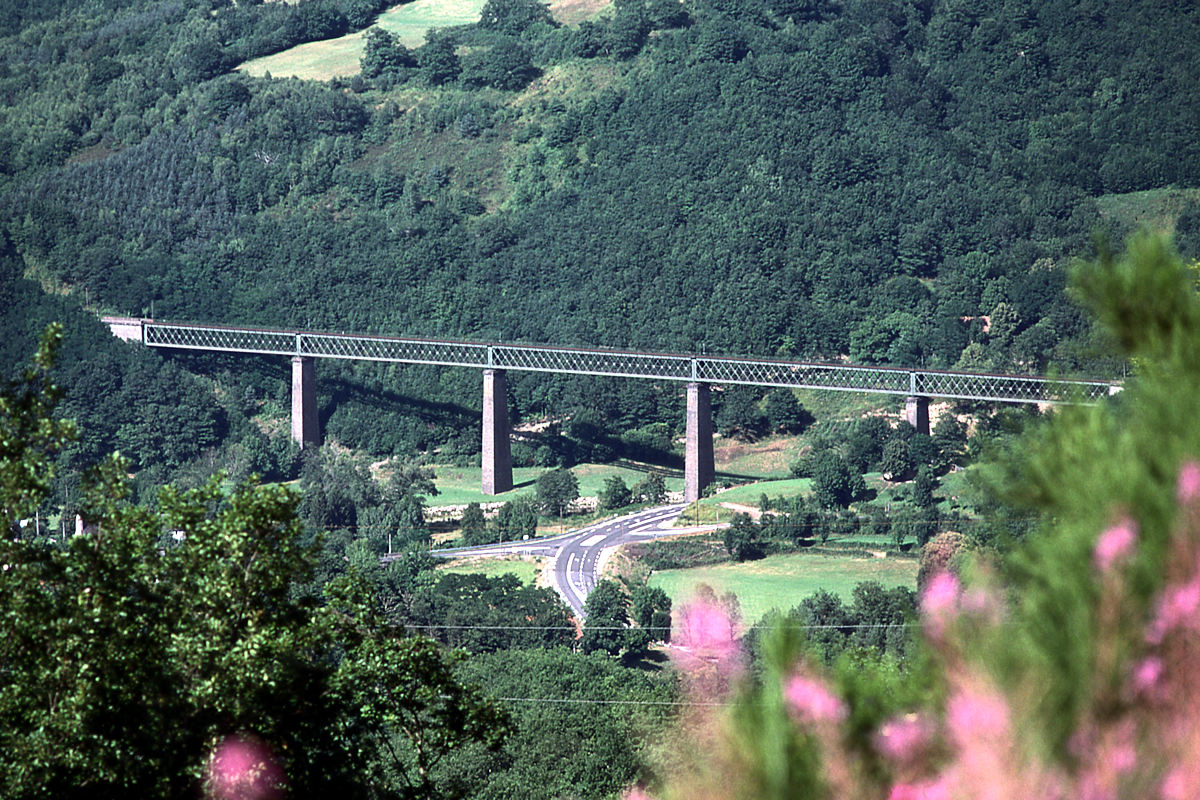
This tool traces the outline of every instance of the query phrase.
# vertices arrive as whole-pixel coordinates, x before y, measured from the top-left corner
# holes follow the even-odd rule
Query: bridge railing
[[[144,320],[142,341],[151,347],[359,360],[695,382],[846,391],[1018,403],[1092,403],[1113,392],[1117,384],[1105,381],[817,363],[774,359],[725,357],[520,344],[507,344],[174,323]]]

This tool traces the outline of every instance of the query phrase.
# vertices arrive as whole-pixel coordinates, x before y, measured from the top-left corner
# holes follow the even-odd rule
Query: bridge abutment
[[[510,430],[507,407],[506,374],[504,370],[486,369],[484,373],[483,402],[482,467],[482,492],[487,495],[497,495],[513,489],[512,465],[510,443]]]
[[[917,432],[928,435],[930,431],[929,408],[930,398],[921,396],[908,396],[905,402],[905,419]]]
[[[685,481],[684,498],[686,502],[694,502],[700,498],[703,488],[714,481],[715,475],[710,386],[703,383],[689,382],[686,388]]]
[[[320,435],[316,391],[314,358],[295,356],[292,360],[292,392],[291,437],[303,448],[320,446]]]

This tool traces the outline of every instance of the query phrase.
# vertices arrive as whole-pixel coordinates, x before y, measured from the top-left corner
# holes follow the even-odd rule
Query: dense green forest
[[[80,507],[88,529],[68,538],[20,523],[45,501],[55,469],[54,454],[80,435],[74,423],[58,418],[51,368],[63,328],[50,325],[34,363],[15,380],[0,383],[0,541],[0,610],[7,634],[0,641],[0,750],[0,794],[25,798],[160,796],[269,797],[336,793],[346,798],[599,797],[612,795],[647,770],[644,734],[660,731],[677,699],[676,679],[666,670],[568,650],[576,632],[554,592],[506,578],[437,574],[426,550],[387,566],[362,547],[334,560],[296,513],[298,495],[284,486],[244,483],[225,491],[217,478],[193,491],[164,486],[152,503],[133,503],[127,462],[112,454],[91,465]]]
[[[531,0],[490,0],[478,25],[437,31],[411,52],[380,31],[370,33],[361,76],[324,83],[249,77],[230,70],[247,58],[369,26],[382,4],[368,0],[307,0],[296,4],[112,0],[66,6],[14,5],[0,49],[0,228],[4,234],[4,292],[14,297],[4,318],[5,369],[13,368],[46,317],[66,318],[81,300],[110,311],[206,321],[691,351],[747,353],[938,367],[1100,373],[1119,368],[1097,356],[1088,327],[1063,290],[1066,261],[1087,253],[1095,230],[1123,235],[1150,189],[1167,195],[1163,219],[1188,257],[1200,248],[1200,110],[1197,6],[1188,2],[749,0],[722,3],[621,0],[587,23],[563,27]],[[217,445],[267,452],[272,470],[289,459],[268,425],[249,422],[282,410],[284,365],[268,361],[128,355],[79,319],[63,359],[69,403],[95,439],[89,454],[118,446],[142,466],[174,471]],[[375,453],[471,455],[478,377],[462,371],[322,363],[322,417],[328,437]],[[568,415],[583,408],[592,429],[668,447],[683,414],[673,386],[515,375],[510,383],[514,416]],[[181,401],[194,405],[183,422],[167,422]]]

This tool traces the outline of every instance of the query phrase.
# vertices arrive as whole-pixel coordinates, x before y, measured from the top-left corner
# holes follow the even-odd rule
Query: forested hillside
[[[1065,262],[1086,253],[1098,228],[1120,237],[1150,189],[1171,210],[1162,221],[1190,256],[1200,243],[1199,8],[1191,2],[746,0],[719,3],[622,0],[580,26],[559,26],[544,7],[529,0],[490,0],[478,25],[439,31],[413,52],[372,31],[359,77],[325,84],[231,74],[244,59],[369,26],[382,4],[365,0],[306,0],[297,4],[132,0],[13,11],[9,35],[0,40],[0,221],[8,240],[10,285],[21,272],[50,288],[103,309],[175,319],[769,355],[995,370],[1103,372],[1113,366],[1092,358],[1086,324],[1063,293]],[[322,364],[326,431],[345,443],[383,453],[476,447],[450,408],[477,403],[474,374]],[[671,388],[520,377],[511,382],[518,416],[592,408],[594,421],[614,429],[677,424],[682,414]],[[258,435],[238,421],[282,390],[283,366],[253,361],[230,376],[227,362],[189,360],[242,409],[229,421],[197,408],[218,422],[170,458],[103,419],[87,425],[148,462],[186,459],[218,439]],[[387,417],[381,392],[417,403],[424,416]],[[104,366],[112,374],[137,375],[133,362]],[[1129,215],[1101,214],[1118,194]],[[9,312],[5,328],[31,327]],[[111,345],[88,340],[80,353]]]

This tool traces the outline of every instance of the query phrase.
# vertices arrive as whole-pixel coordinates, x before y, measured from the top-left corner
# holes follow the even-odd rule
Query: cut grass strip
[[[430,506],[461,505],[473,502],[483,503],[509,501],[523,494],[534,494],[537,478],[547,470],[540,467],[514,468],[513,472],[515,488],[510,492],[496,496],[484,495],[481,490],[481,479],[482,471],[480,467],[435,466],[435,484],[440,494],[427,499]],[[613,465],[599,465],[585,464],[571,469],[578,482],[581,496],[598,496],[604,487],[605,480],[609,477],[621,477],[629,488],[646,477],[646,473],[635,469]],[[668,477],[665,481],[668,491],[678,491],[682,489],[683,479]]]
[[[535,585],[543,566],[543,561],[520,560],[512,559],[478,559],[476,560],[464,560],[440,567],[439,571],[461,574],[482,574],[490,578],[511,574],[516,576],[521,582],[527,585]]]
[[[323,80],[357,74],[360,70],[360,61],[365,45],[365,32],[359,31],[339,38],[303,44],[281,52],[243,63],[236,69],[258,78],[269,72],[274,77],[296,77],[304,79]],[[428,29],[476,23],[479,19],[484,0],[415,0],[389,9],[378,17],[376,25],[396,35],[399,41],[407,47],[414,48],[424,43]]]
[[[702,502],[709,504],[717,504],[726,502],[757,506],[761,495],[765,494],[772,499],[778,496],[789,497],[808,493],[811,489],[811,480],[807,478],[800,479],[792,478],[777,480],[766,480],[735,487],[706,498]]]
[[[744,624],[754,624],[772,609],[789,610],[820,588],[838,595],[848,602],[857,583],[874,580],[887,588],[906,586],[915,589],[918,561],[910,559],[872,558],[803,553],[773,556],[756,561],[677,570],[665,570],[652,574],[649,584],[664,590],[676,605],[689,601],[700,583],[708,584],[719,594],[732,592],[739,597]]]

